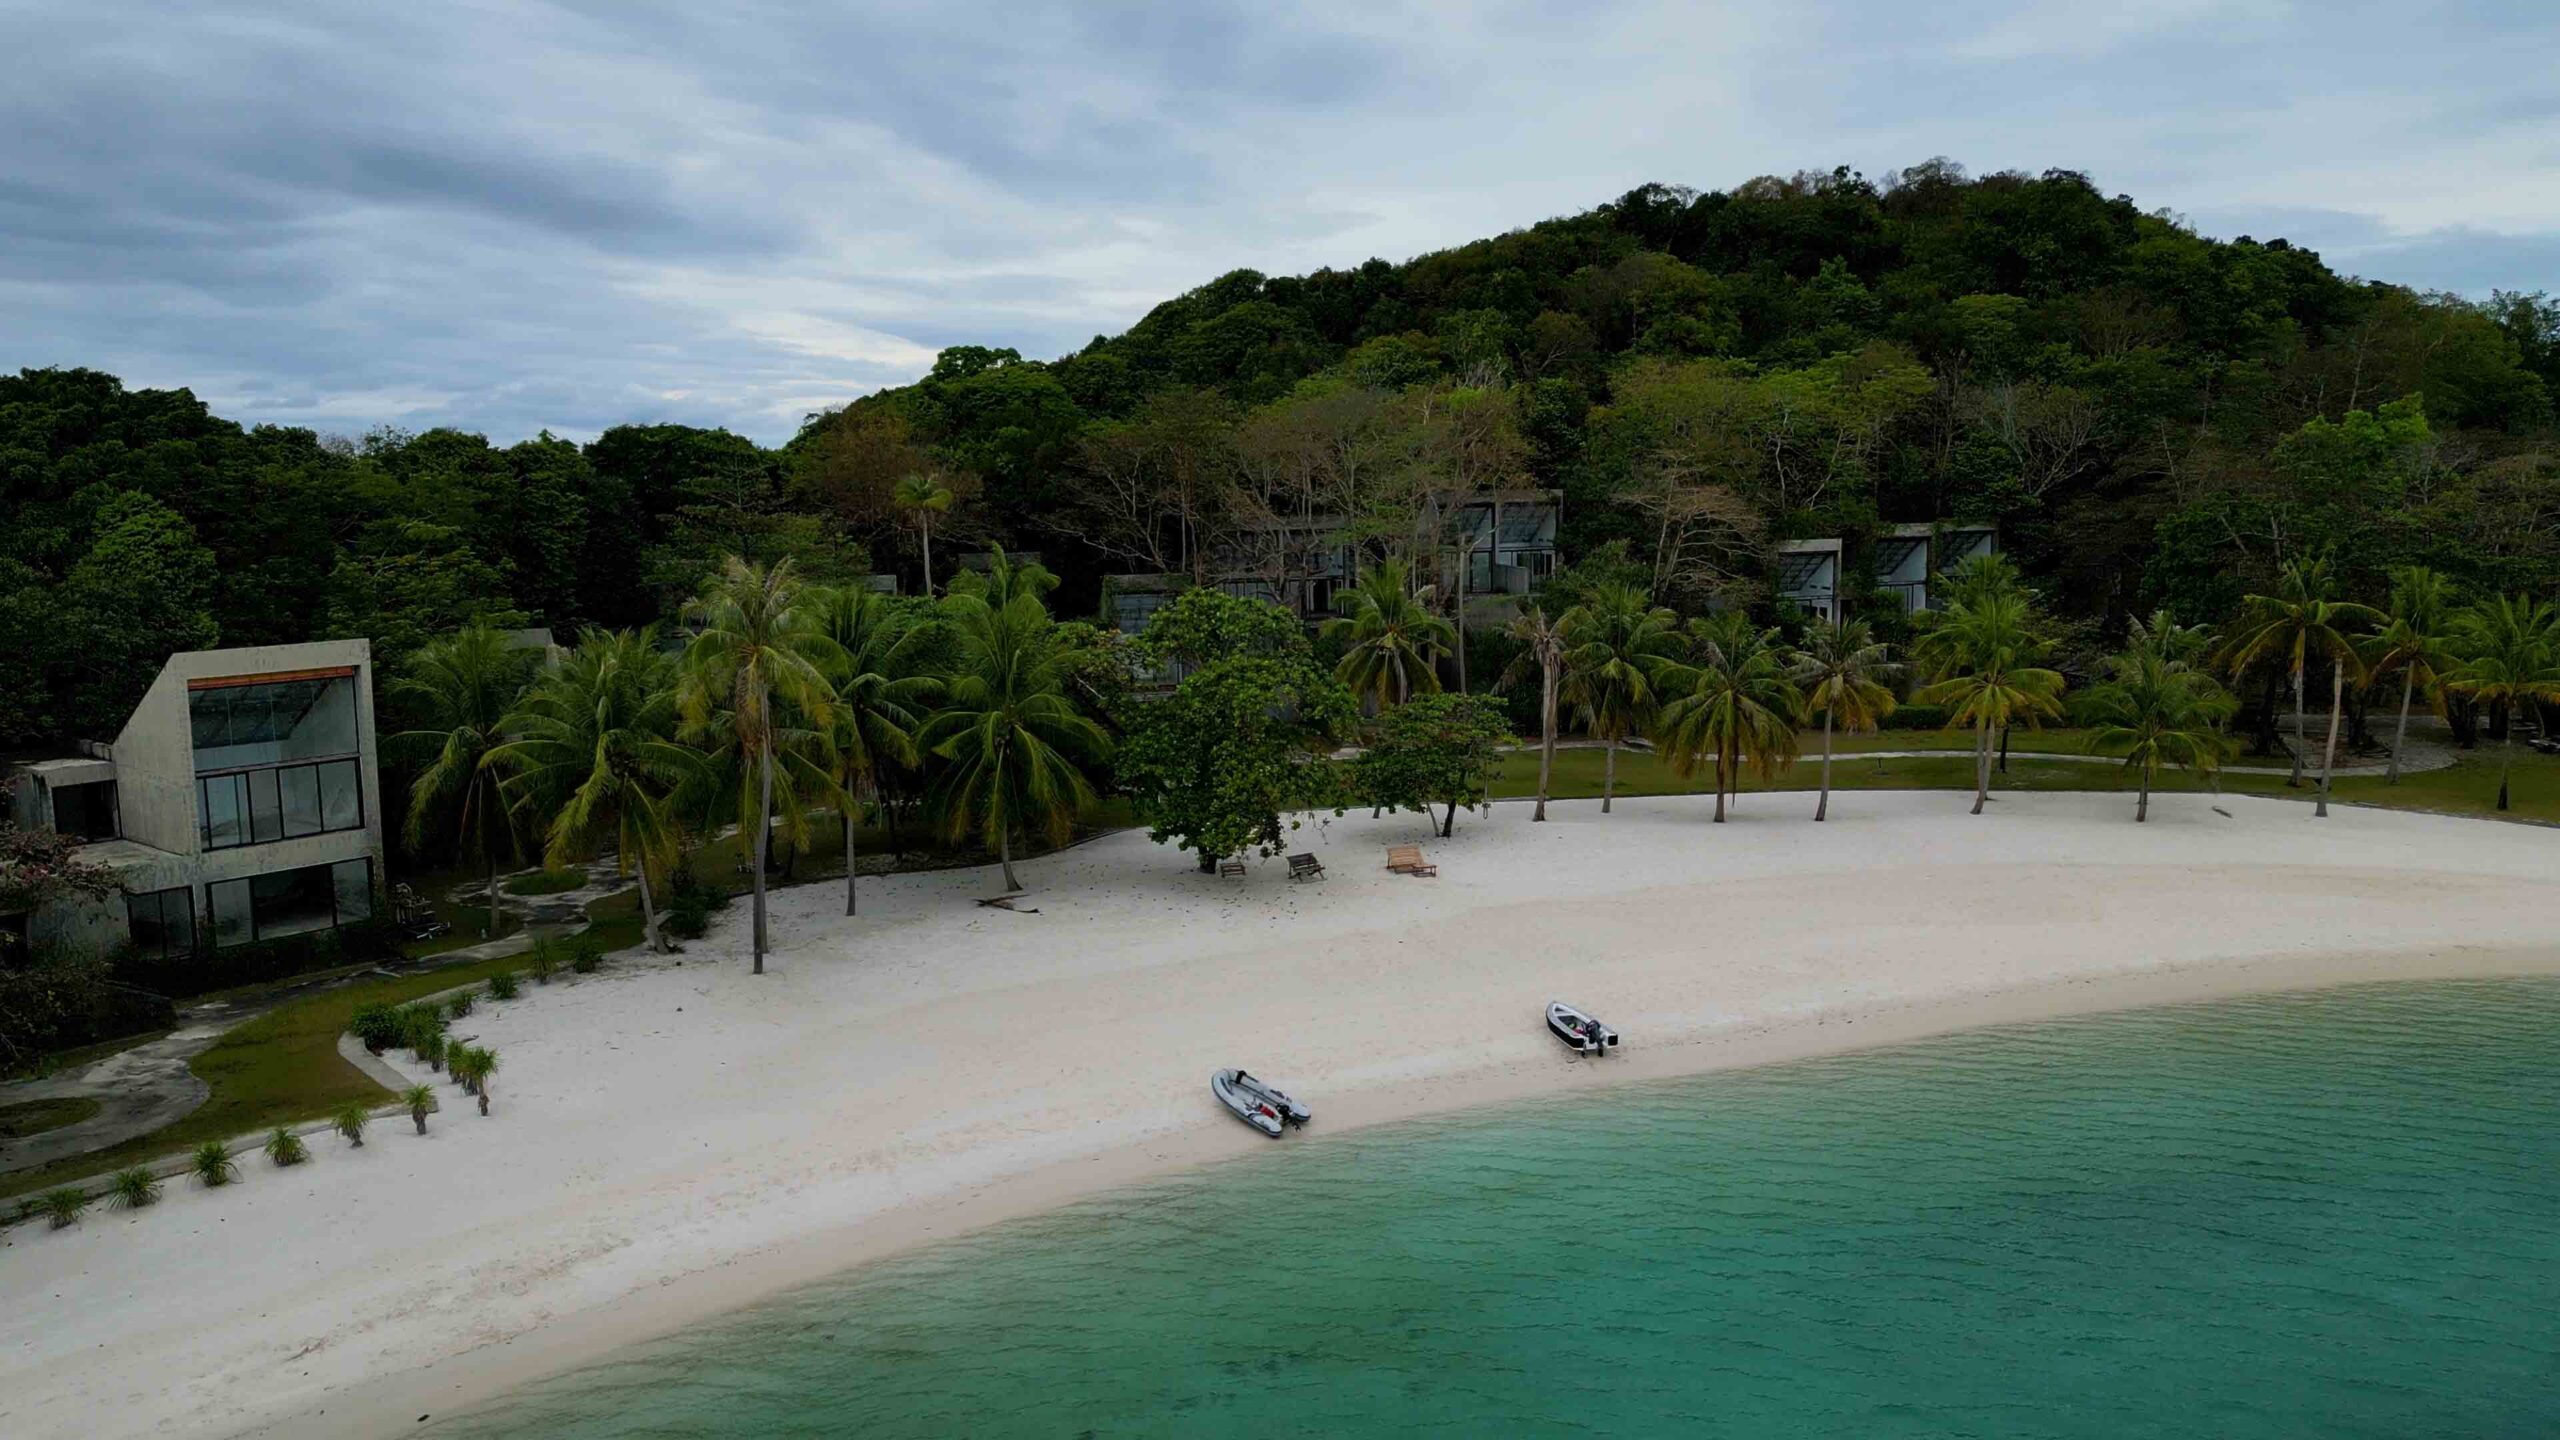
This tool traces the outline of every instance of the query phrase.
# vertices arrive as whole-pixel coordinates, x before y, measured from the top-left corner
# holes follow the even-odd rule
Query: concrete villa
[[[126,947],[159,960],[334,927],[375,914],[383,850],[370,648],[363,639],[173,654],[112,743],[84,742],[66,754],[16,763],[6,777],[19,825],[76,835],[85,841],[78,858],[114,871],[123,894],[103,901],[58,900],[0,922],[29,942],[98,951]]]

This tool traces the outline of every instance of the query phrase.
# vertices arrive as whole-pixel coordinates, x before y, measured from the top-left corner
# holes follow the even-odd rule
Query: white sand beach
[[[244,1156],[245,1184],[213,1192],[174,1182],[160,1207],[131,1216],[101,1209],[66,1232],[19,1226],[0,1261],[0,1435],[389,1434],[487,1399],[511,1385],[873,1256],[1178,1167],[1311,1144],[1362,1125],[1503,1098],[1832,1051],[1987,1023],[2259,990],[2384,978],[2560,971],[2560,831],[2274,801],[2164,796],[2137,827],[2129,795],[2004,796],[1977,819],[1957,793],[1843,793],[1815,826],[1808,794],[1749,795],[1724,827],[1687,798],[1558,803],[1544,826],[1510,803],[1436,840],[1418,816],[1334,818],[1292,842],[1323,856],[1331,878],[1293,886],[1277,861],[1222,881],[1130,832],[1023,865],[1031,914],[974,906],[998,887],[992,869],[865,882],[861,917],[843,918],[840,882],[776,892],[772,974],[748,975],[743,901],[677,962],[641,958],[483,1010],[457,1027],[503,1054],[491,1119],[450,1100],[425,1139],[386,1123],[360,1152],[329,1141],[295,1171]],[[1205,1077],[1225,1063],[1273,1076],[1316,1108],[1314,1127],[1275,1146],[1212,1107]],[[1549,998],[1578,1002],[1625,1033],[1625,1051],[1604,1063],[1572,1060],[1539,1023]],[[1386,874],[1380,846],[1412,840],[1442,866],[1437,880]]]

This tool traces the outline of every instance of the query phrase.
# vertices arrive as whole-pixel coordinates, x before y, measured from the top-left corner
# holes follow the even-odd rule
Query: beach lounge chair
[[[1309,878],[1324,878],[1325,872],[1321,862],[1312,852],[1288,856],[1291,879],[1297,881]]]
[[[1417,845],[1405,844],[1388,847],[1387,868],[1391,871],[1408,875],[1436,877],[1437,867],[1426,861]]]
[[[1222,859],[1218,865],[1218,873],[1223,878],[1244,878],[1247,869],[1240,857],[1230,856]]]

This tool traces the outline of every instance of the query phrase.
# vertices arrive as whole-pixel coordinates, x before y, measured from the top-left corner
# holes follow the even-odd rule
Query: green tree
[[[1921,639],[1922,656],[1937,679],[1918,694],[1921,702],[1948,707],[1949,727],[1975,730],[1976,795],[1971,813],[1979,815],[1987,802],[1994,736],[2021,720],[2033,728],[2043,719],[2059,716],[2064,677],[2040,664],[2046,647],[2038,635],[2030,598],[1999,579],[1976,573],[1970,585],[1958,584],[1959,595]]]
[[[866,587],[852,586],[814,596],[820,631],[833,648],[824,667],[832,690],[834,724],[825,749],[832,762],[831,782],[843,822],[846,863],[846,915],[857,914],[856,830],[863,807],[876,792],[882,764],[914,767],[921,757],[913,738],[943,686],[923,668],[933,638],[887,597]]]
[[[918,741],[944,762],[929,798],[948,838],[956,842],[974,834],[997,852],[1008,891],[1022,889],[1011,863],[1014,834],[1037,831],[1055,846],[1068,840],[1078,817],[1096,796],[1086,767],[1100,764],[1110,752],[1108,737],[1066,696],[1053,626],[1038,595],[1022,589],[998,607],[976,593],[946,596],[942,608],[956,641],[957,661],[945,706],[926,721]]]
[[[1412,587],[1409,567],[1401,560],[1389,560],[1369,570],[1337,597],[1338,618],[1325,621],[1320,633],[1344,647],[1334,676],[1364,702],[1381,709],[1441,690],[1435,662],[1454,648],[1457,634],[1449,621],[1431,612],[1433,586]]]
[[[2121,755],[2138,780],[2137,822],[2146,821],[2150,795],[2163,766],[2175,766],[2208,776],[2216,771],[2228,748],[2221,727],[2237,705],[2208,672],[2194,667],[2180,652],[2194,649],[2183,639],[2187,632],[2162,611],[2148,622],[2134,621],[2127,648],[2109,662],[2109,678],[2086,696],[2086,715],[2096,728],[2090,742],[2094,751]]]
[[[541,674],[505,723],[512,738],[487,762],[507,776],[502,787],[512,811],[531,825],[544,813],[545,864],[565,868],[612,844],[621,868],[637,873],[646,935],[653,949],[667,950],[655,904],[656,886],[676,859],[681,839],[677,813],[681,795],[704,781],[701,757],[677,741],[676,662],[658,650],[653,630],[613,632],[587,631],[559,665]]]
[[[2323,758],[2316,815],[2325,817],[2346,680],[2364,672],[2356,632],[2384,619],[2373,607],[2337,599],[2338,584],[2329,558],[2325,555],[2285,566],[2275,594],[2251,594],[2245,598],[2243,613],[2222,648],[2222,662],[2233,676],[2264,663],[2281,666],[2293,689],[2296,748],[2288,785],[2301,783],[2306,747],[2303,679],[2308,665],[2326,659],[2332,671],[2331,718]]]
[[[95,539],[65,577],[60,612],[71,641],[60,651],[77,675],[65,717],[79,732],[112,739],[171,653],[212,648],[220,634],[210,608],[216,589],[216,560],[197,540],[192,527],[171,508],[138,492],[119,492],[107,499],[99,511]]]
[[[1566,648],[1563,632],[1537,602],[1524,598],[1519,605],[1519,611],[1508,627],[1508,634],[1523,647],[1499,682],[1505,688],[1525,682],[1530,674],[1536,674],[1540,684],[1540,766],[1533,821],[1545,821],[1557,735],[1559,692]]]
[[[2382,627],[2366,642],[2368,674],[2378,680],[2397,671],[2402,682],[2386,784],[2397,785],[2400,774],[2412,699],[2423,698],[2439,719],[2444,715],[2444,679],[2460,662],[2453,650],[2452,588],[2444,577],[2423,565],[2393,568],[2391,592]]]
[[[1301,631],[1292,635],[1294,645],[1276,653],[1258,644],[1253,623],[1202,624],[1199,609],[1277,610],[1275,606],[1196,589],[1152,619],[1146,641],[1159,654],[1181,653],[1194,668],[1169,695],[1139,706],[1115,758],[1118,777],[1155,839],[1196,851],[1203,872],[1214,870],[1217,859],[1255,849],[1277,855],[1285,842],[1285,813],[1337,802],[1341,786],[1329,753],[1355,724],[1357,708],[1348,691],[1315,663]],[[1195,636],[1215,629],[1239,636],[1242,642],[1219,653],[1197,649]]]
[[[891,503],[896,510],[909,517],[918,530],[922,556],[923,595],[932,596],[933,589],[931,545],[933,516],[948,511],[956,501],[956,493],[938,471],[910,472],[899,479],[892,490]]]
[[[1394,810],[1415,810],[1429,819],[1433,803],[1446,807],[1436,833],[1444,837],[1453,833],[1455,812],[1462,807],[1474,812],[1488,802],[1490,778],[1499,761],[1499,748],[1511,739],[1500,705],[1486,696],[1432,693],[1388,710],[1378,718],[1370,743],[1354,763],[1355,786],[1373,805]]]
[[[678,689],[680,710],[688,724],[703,725],[717,712],[726,716],[744,777],[750,765],[758,798],[753,848],[753,973],[762,974],[768,943],[766,884],[773,810],[773,770],[786,726],[777,709],[788,706],[813,731],[824,735],[834,725],[834,700],[825,667],[842,662],[836,647],[821,629],[821,609],[786,559],[764,567],[733,556],[685,611],[694,634],[685,651]]]
[[[2526,596],[2496,595],[2463,613],[2458,622],[2459,644],[2467,657],[2449,679],[2453,688],[2479,702],[2502,720],[2501,769],[2496,809],[2502,813],[2509,809],[2514,733],[2520,713],[2530,706],[2560,703],[2560,612],[2549,603]]]
[[[1680,644],[1674,616],[1668,609],[1651,606],[1643,590],[1620,581],[1604,581],[1591,588],[1588,598],[1570,608],[1558,621],[1565,669],[1559,697],[1573,706],[1584,728],[1605,745],[1603,814],[1613,806],[1615,755],[1628,738],[1650,727],[1661,696],[1654,677],[1664,662],[1675,655]]]
[[[1790,657],[1789,678],[1802,695],[1807,714],[1821,714],[1823,727],[1820,795],[1814,820],[1825,821],[1831,784],[1832,738],[1835,726],[1851,733],[1872,733],[1897,704],[1888,683],[1898,678],[1902,667],[1888,661],[1889,647],[1875,641],[1871,625],[1864,621],[1835,622],[1817,618],[1807,627],[1802,643]]]
[[[499,850],[510,838],[492,759],[507,742],[506,719],[522,697],[533,667],[533,652],[511,645],[501,631],[476,623],[419,650],[389,689],[416,709],[421,725],[391,736],[391,743],[416,747],[432,756],[413,782],[406,828],[410,846],[422,846],[431,820],[448,812],[459,839],[477,850],[487,882],[488,936],[496,936],[500,925]]]
[[[1774,628],[1762,629],[1737,612],[1703,618],[1691,627],[1695,664],[1670,661],[1660,666],[1659,681],[1668,698],[1656,716],[1652,733],[1668,767],[1683,778],[1696,774],[1702,763],[1711,765],[1716,783],[1715,823],[1725,823],[1728,794],[1737,794],[1745,767],[1766,779],[1793,762],[1798,753],[1797,724],[1804,700],[1791,677]]]

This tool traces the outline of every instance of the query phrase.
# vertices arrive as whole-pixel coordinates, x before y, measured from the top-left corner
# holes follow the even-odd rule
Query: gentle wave
[[[2560,981],[2520,980],[2365,986],[1991,1030],[1894,1049],[1664,1083],[1297,1144],[884,1262],[526,1391],[438,1432],[481,1437],[1569,1435],[1600,1427],[1642,1435],[1928,1437],[2553,1436],[2560,1420]]]

